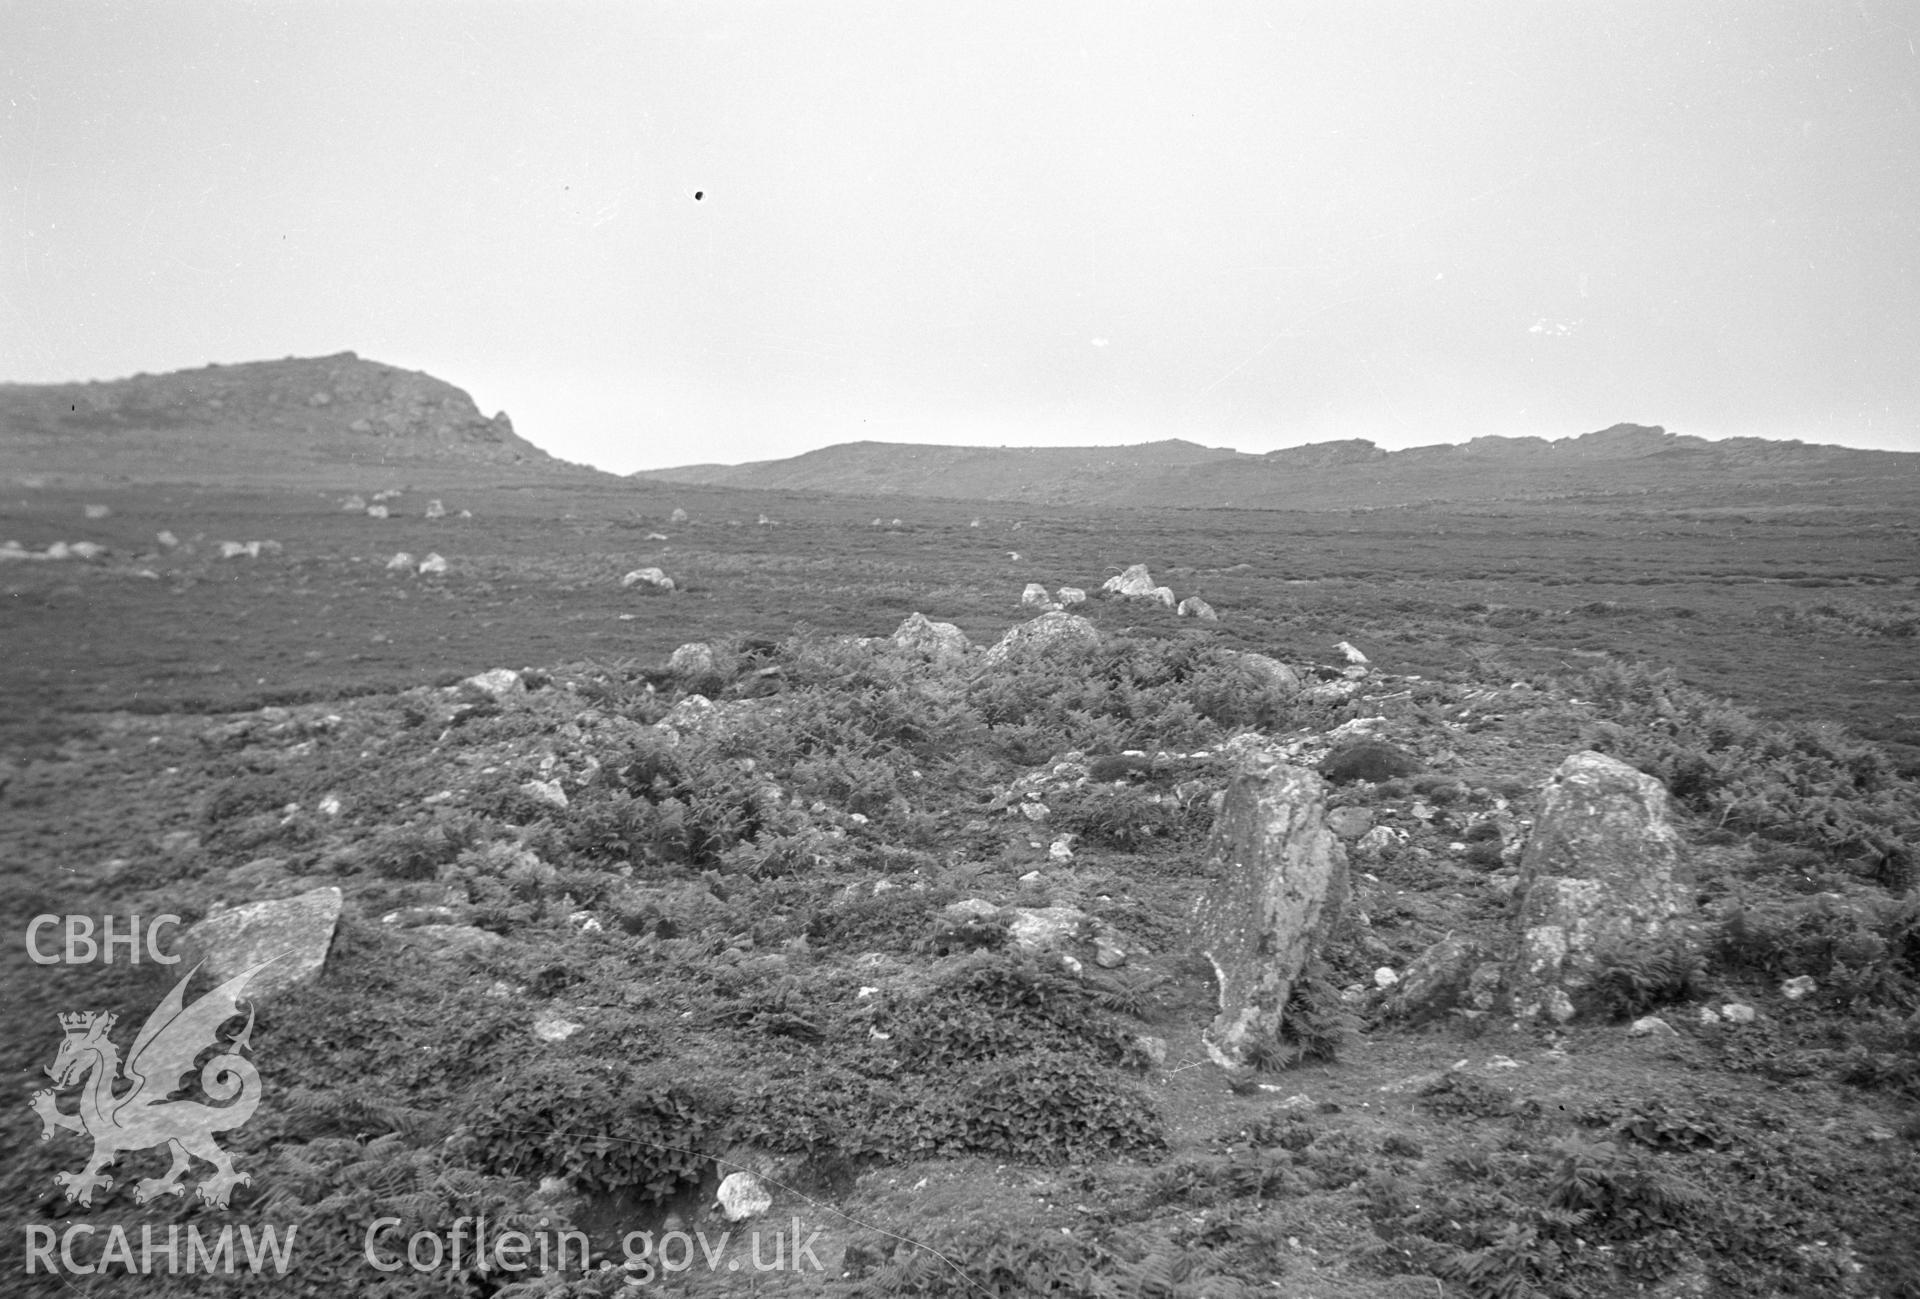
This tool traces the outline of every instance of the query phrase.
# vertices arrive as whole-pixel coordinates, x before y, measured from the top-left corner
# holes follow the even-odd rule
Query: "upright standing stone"
[[[1597,955],[1622,944],[1656,941],[1682,927],[1693,905],[1679,837],[1668,821],[1667,792],[1656,780],[1611,757],[1588,750],[1568,757],[1549,780],[1539,817],[1522,856],[1513,950],[1505,980],[1514,1015],[1525,1020],[1544,1013],[1563,1022],[1577,1013],[1581,994],[1591,982]]]
[[[1193,924],[1196,943],[1213,964],[1219,984],[1220,1010],[1205,1038],[1210,1055],[1224,1067],[1248,1064],[1256,1044],[1278,1041],[1283,1015],[1295,983],[1321,941],[1336,924],[1348,898],[1348,867],[1345,852],[1327,825],[1327,786],[1316,773],[1258,753],[1227,787],[1209,845],[1209,857],[1223,872],[1197,904]]]

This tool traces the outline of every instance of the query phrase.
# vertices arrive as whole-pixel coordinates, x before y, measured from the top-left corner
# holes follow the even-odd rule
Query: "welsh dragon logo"
[[[213,1165],[216,1172],[201,1179],[196,1191],[208,1205],[226,1209],[233,1186],[250,1184],[249,1175],[236,1173],[230,1156],[213,1140],[213,1133],[238,1129],[253,1115],[260,1098],[260,1079],[254,1065],[246,1059],[254,1012],[248,1002],[246,1026],[232,1040],[221,1040],[218,1030],[240,1013],[240,990],[271,960],[241,972],[186,1006],[184,989],[200,967],[191,969],[156,1007],[134,1039],[123,1071],[118,1050],[107,1035],[119,1017],[110,1013],[84,1012],[57,1016],[65,1035],[52,1066],[44,1069],[56,1086],[36,1092],[29,1104],[43,1122],[42,1142],[62,1128],[92,1138],[92,1156],[81,1171],[56,1173],[55,1182],[66,1188],[66,1199],[90,1207],[94,1190],[110,1190],[114,1179],[102,1171],[121,1152],[167,1145],[173,1161],[165,1176],[141,1178],[134,1191],[137,1204],[162,1194],[183,1195],[193,1156]],[[219,1049],[198,1071],[201,1088],[217,1105],[170,1097],[207,1048]],[[83,1084],[78,1111],[64,1112],[57,1108],[58,1092]],[[117,1096],[116,1084],[132,1084]]]

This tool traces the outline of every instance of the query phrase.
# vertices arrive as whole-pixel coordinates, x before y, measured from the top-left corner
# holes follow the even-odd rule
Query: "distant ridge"
[[[1890,489],[1920,492],[1920,453],[1876,451],[1747,437],[1716,441],[1623,422],[1599,431],[1557,439],[1487,436],[1466,442],[1388,451],[1363,438],[1335,441],[1252,454],[1176,440],[1117,447],[990,448],[861,442],[834,445],[790,458],[737,465],[696,465],[636,473],[637,480],[737,488],[1095,506],[1199,506],[1288,509],[1373,508],[1438,502],[1551,500],[1572,497],[1686,495],[1693,498],[1755,488],[1776,494],[1812,482],[1827,490],[1853,480],[1880,498]]]
[[[277,482],[360,485],[382,477],[376,470],[426,469],[500,477],[594,474],[556,459],[519,435],[504,412],[486,418],[465,391],[429,375],[361,359],[351,351],[328,356],[240,363],[114,380],[53,384],[0,384],[0,475],[77,478],[107,475],[146,481]]]

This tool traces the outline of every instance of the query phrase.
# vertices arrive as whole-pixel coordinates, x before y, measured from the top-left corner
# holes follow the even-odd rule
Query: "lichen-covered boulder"
[[[1204,1039],[1211,1056],[1226,1068],[1246,1065],[1260,1045],[1277,1043],[1288,997],[1312,955],[1338,922],[1349,896],[1348,863],[1342,846],[1327,825],[1327,788],[1319,775],[1266,754],[1252,754],[1225,790],[1207,851],[1222,873],[1195,906],[1192,929],[1196,944],[1213,964],[1219,984],[1220,1010]]]
[[[1693,892],[1679,837],[1668,820],[1668,796],[1660,782],[1609,756],[1588,750],[1568,757],[1549,780],[1540,813],[1521,859],[1517,907],[1506,976],[1507,993],[1515,1016],[1524,1020],[1543,1014],[1562,1021],[1576,1015],[1600,954],[1623,945],[1653,943],[1684,929],[1693,907]]]
[[[1086,618],[1055,610],[1013,627],[985,653],[984,660],[987,665],[999,664],[1016,651],[1050,647],[1059,645],[1096,646],[1100,641],[1100,634],[1096,626]]]
[[[954,623],[932,621],[923,613],[915,612],[902,622],[889,639],[896,650],[930,659],[937,663],[963,660],[972,647],[965,633]]]

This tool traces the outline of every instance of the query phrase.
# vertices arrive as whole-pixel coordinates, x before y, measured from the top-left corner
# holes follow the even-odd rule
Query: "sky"
[[[984,445],[1114,445],[1175,437],[1253,451],[1354,436],[1394,449],[1490,434],[1564,437],[1627,420],[1709,437],[1748,435],[1920,451],[1920,10],[1905,2],[1484,3],[777,0],[303,2],[0,0],[0,381],[68,381],[343,350],[448,380],[552,454],[614,471],[775,458],[856,439]]]

